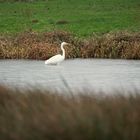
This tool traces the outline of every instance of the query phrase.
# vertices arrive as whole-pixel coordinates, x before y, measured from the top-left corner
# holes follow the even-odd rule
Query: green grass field
[[[132,31],[140,31],[140,0],[48,0],[48,1],[24,2],[0,2],[0,33],[13,33],[22,32],[26,30],[32,29],[34,31],[44,32],[45,31],[59,30],[63,30],[71,32],[78,36],[89,36],[95,33],[105,33],[111,31],[125,30]]]

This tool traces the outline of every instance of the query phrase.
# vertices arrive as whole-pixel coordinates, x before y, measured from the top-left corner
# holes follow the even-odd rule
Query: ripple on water
[[[130,90],[134,88],[134,87],[139,88],[140,82],[140,61],[138,60],[123,60],[101,59],[74,59],[72,60],[68,60],[64,61],[61,65],[55,66],[49,66],[44,64],[44,61],[28,60],[0,60],[0,84],[4,84],[12,86],[23,87],[35,86],[38,87],[54,89],[65,89],[69,87],[70,88],[74,91],[76,90],[89,89],[108,91],[109,90],[114,89],[121,90],[119,89]]]

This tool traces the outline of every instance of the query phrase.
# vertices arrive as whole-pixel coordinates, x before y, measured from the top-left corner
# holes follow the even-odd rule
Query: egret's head
[[[65,42],[62,42],[61,44],[62,46],[67,45],[69,44]]]

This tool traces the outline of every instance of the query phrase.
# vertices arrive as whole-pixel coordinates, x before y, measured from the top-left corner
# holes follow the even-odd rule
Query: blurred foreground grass
[[[68,93],[67,95],[54,93],[47,91],[42,91],[37,89],[20,91],[19,89],[13,90],[0,86],[0,139],[3,140],[61,140],[140,140],[140,134],[139,132],[140,128],[140,91],[135,91],[127,96],[123,96],[123,91],[121,92],[114,91],[112,95],[101,96],[104,94],[99,93],[89,92],[87,91],[74,96]]]

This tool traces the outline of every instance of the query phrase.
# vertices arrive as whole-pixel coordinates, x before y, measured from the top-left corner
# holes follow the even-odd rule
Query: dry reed
[[[140,59],[140,33],[119,32],[113,33],[108,33],[98,36],[93,36],[88,39],[82,39],[78,38],[71,34],[63,31],[56,31],[52,32],[41,33],[33,32],[26,32],[18,34],[14,36],[2,35],[0,37],[0,58],[3,59],[22,59],[20,58],[27,59],[42,59],[42,60],[46,59],[59,52],[60,50],[60,43],[63,41],[70,43],[71,45],[67,46],[66,49],[66,54],[67,58],[113,58],[134,59]]]

